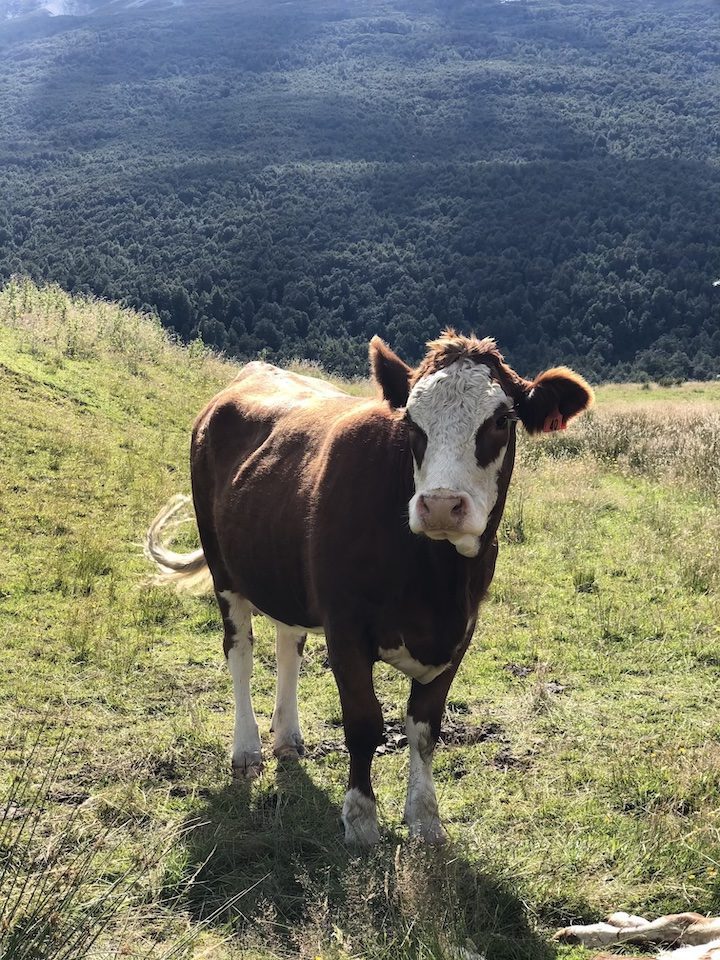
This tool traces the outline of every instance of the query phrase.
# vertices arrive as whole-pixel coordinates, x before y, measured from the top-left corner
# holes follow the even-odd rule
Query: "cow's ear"
[[[589,407],[594,399],[593,391],[583,377],[566,367],[556,367],[543,373],[527,386],[517,404],[518,415],[529,433],[548,432],[565,429],[569,420]]]
[[[393,408],[398,408],[406,405],[409,393],[409,383],[412,372],[411,368],[400,359],[377,335],[371,339],[369,351],[373,377],[380,388],[383,396]]]

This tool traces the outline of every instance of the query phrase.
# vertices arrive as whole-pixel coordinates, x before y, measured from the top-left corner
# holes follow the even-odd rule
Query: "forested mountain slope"
[[[446,323],[496,336],[514,365],[525,373],[562,359],[594,378],[673,375],[703,377],[720,374],[720,259],[720,10],[714,0],[564,0],[382,0],[269,2],[89,3],[96,13],[55,17],[22,0],[6,0],[0,28],[0,279],[17,272],[157,311],[164,323],[239,356],[309,357],[349,375],[365,368],[366,339],[378,332],[413,361],[424,341]]]

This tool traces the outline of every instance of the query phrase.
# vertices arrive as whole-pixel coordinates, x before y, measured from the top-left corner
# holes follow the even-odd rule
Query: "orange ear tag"
[[[557,408],[546,417],[543,427],[543,431],[545,433],[563,430],[567,429],[567,424]]]

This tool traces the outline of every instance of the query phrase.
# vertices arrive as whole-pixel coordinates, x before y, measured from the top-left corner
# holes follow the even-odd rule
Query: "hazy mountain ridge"
[[[3,0],[0,4],[0,19],[17,19],[35,15],[68,16],[107,15],[132,12],[142,9],[148,11],[161,11],[182,5],[186,0]]]
[[[720,114],[714,97],[720,53],[709,19],[718,13],[710,2],[613,4],[595,2],[449,3],[359,1],[355,3],[200,4],[105,18],[36,17],[0,32],[0,100],[7,135],[0,151],[0,275],[22,272],[158,311],[164,322],[240,355],[307,356],[349,373],[363,367],[367,338],[377,331],[412,358],[444,322],[496,335],[515,363],[528,369],[562,358],[593,375],[711,375],[720,372],[719,298],[710,285],[720,268],[719,147]]]

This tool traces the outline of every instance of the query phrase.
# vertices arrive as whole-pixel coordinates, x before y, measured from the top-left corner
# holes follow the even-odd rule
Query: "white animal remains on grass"
[[[594,924],[569,926],[558,931],[554,938],[564,942],[579,943],[588,948],[596,948],[622,944],[664,945],[674,948],[660,952],[660,960],[720,960],[720,917],[709,918],[692,912],[667,915],[651,921],[644,918],[620,912],[609,915],[606,921]],[[602,953],[593,960],[608,960],[616,955]],[[630,958],[623,954],[624,960],[640,960],[640,958]]]

